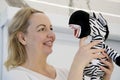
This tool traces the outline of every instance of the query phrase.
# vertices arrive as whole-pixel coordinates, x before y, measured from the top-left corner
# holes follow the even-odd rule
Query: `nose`
[[[54,32],[50,30],[48,33],[47,37],[50,38],[52,38],[54,41],[55,37],[55,33]]]

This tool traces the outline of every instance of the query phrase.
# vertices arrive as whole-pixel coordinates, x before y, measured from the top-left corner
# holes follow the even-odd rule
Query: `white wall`
[[[5,0],[0,0],[0,80],[2,79],[2,75],[3,65],[2,67],[3,63],[3,24],[5,24],[7,16],[6,17],[7,12],[6,9],[6,5]]]
[[[2,32],[3,34],[2,27],[0,27],[0,80],[2,76],[2,72],[1,74],[2,70],[2,59],[3,55],[2,57],[3,50],[2,46],[4,45],[2,44],[3,40],[2,38],[3,38]]]

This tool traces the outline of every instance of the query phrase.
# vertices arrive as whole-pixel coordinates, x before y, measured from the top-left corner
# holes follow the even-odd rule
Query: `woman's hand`
[[[103,54],[104,50],[105,49],[92,49],[90,48],[98,44],[99,43],[101,42],[99,41],[94,41],[88,44],[85,44],[86,37],[81,39],[79,44],[79,48],[75,56],[75,59],[74,59],[76,63],[76,65],[77,63],[80,68],[80,66],[84,68],[92,59],[99,58],[103,58],[106,57],[102,54],[95,54],[98,53],[102,52]]]
[[[113,72],[114,66],[112,60],[108,57],[109,56],[105,53],[102,54],[105,55],[108,59],[108,61],[106,61],[102,59],[101,58],[101,62],[105,64],[107,67],[108,68],[106,68],[102,66],[99,67],[105,72],[104,79],[105,80],[110,80],[112,72]]]
[[[100,54],[95,54],[101,52],[103,53],[105,51],[102,49],[92,49],[90,48],[98,44],[99,43],[101,42],[99,41],[94,41],[88,44],[85,44],[86,37],[84,38],[81,39],[79,44],[79,48],[75,56],[72,64],[71,67],[68,77],[68,80],[83,80],[83,72],[85,67],[92,59],[97,58],[101,58],[99,59],[106,57],[104,55]]]

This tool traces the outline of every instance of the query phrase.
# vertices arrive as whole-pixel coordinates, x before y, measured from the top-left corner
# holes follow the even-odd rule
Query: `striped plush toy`
[[[106,21],[100,13],[98,14],[93,13],[95,12],[90,13],[90,14],[84,11],[80,10],[76,11],[70,16],[69,22],[69,26],[74,30],[74,36],[80,39],[81,38],[88,36],[91,36],[91,40],[90,42],[94,41],[95,40],[99,40],[103,41],[99,44],[91,48],[101,48],[105,49],[106,52],[111,59],[119,66],[120,66],[120,54],[118,54],[115,50],[111,48],[107,45],[105,44],[105,40],[106,40],[109,34],[108,26]],[[101,63],[99,59],[95,59],[91,61],[88,66],[85,67],[84,72],[84,76],[89,76],[88,77],[91,79],[89,80],[102,80],[103,78],[104,72],[98,67],[102,65],[102,66],[106,66],[102,63]],[[83,76],[83,80],[85,80],[85,79]],[[106,57],[105,60],[107,60]],[[98,54],[100,54],[99,52]],[[86,80],[88,80],[87,78]]]

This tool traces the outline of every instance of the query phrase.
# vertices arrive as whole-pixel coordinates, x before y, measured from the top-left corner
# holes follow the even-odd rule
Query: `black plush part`
[[[109,32],[108,26],[107,25],[103,26],[106,27],[106,31],[105,40],[104,41],[108,38]]]
[[[120,68],[120,55],[119,57],[117,57],[115,62]]]
[[[77,38],[82,38],[87,36],[90,35],[91,29],[90,31],[89,18],[89,14],[86,12],[81,10],[77,10],[79,11],[76,11],[71,15],[69,20],[69,24],[76,24],[81,26],[81,35]]]

